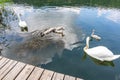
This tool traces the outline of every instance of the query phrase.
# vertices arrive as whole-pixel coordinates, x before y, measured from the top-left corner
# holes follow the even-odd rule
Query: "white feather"
[[[21,20],[20,16],[21,15],[17,13],[14,7],[13,8],[14,12],[16,13],[19,21],[19,26],[23,28],[27,27],[27,23],[26,22]]]
[[[99,36],[94,34],[95,30],[93,29],[91,36],[93,38],[97,40],[100,40],[102,38]]]
[[[111,52],[113,51],[110,51],[107,47],[103,46],[99,46],[91,48],[89,48],[89,43],[90,37],[87,37],[86,40],[86,47],[84,47],[84,51],[90,56],[101,61],[112,61],[120,57],[120,55],[115,55]]]

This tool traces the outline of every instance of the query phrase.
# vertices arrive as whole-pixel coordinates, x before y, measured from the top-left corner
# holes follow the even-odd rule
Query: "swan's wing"
[[[100,46],[92,48],[86,50],[87,54],[92,57],[99,60],[103,61],[107,58],[113,56],[113,53],[107,48],[103,46]]]
[[[91,37],[95,39],[99,39],[100,41],[101,37],[97,35],[91,35]]]
[[[118,58],[120,58],[120,55],[112,55],[114,56],[106,57],[103,59],[106,61],[112,61]]]
[[[25,21],[21,21],[20,23],[19,21],[19,26],[22,27],[26,27],[27,25]]]

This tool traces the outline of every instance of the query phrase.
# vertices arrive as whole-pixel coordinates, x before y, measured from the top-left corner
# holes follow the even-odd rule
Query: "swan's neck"
[[[13,6],[13,10],[16,14],[18,18],[19,22],[21,22],[22,21],[20,17],[20,14],[17,13],[14,7]]]
[[[94,35],[94,30],[93,30],[91,35]]]
[[[19,22],[21,22],[22,21],[20,17],[20,14],[17,14]]]
[[[89,45],[90,37],[87,37],[86,40],[86,49],[90,48],[89,47]]]

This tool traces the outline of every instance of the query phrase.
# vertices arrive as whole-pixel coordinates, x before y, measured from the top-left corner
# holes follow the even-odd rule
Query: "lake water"
[[[88,56],[83,60],[83,56],[85,55],[83,49],[85,45],[85,41],[86,37],[91,35],[92,30],[95,29],[95,33],[103,38],[99,41],[93,40],[90,43],[90,47],[94,47],[100,45],[108,47],[114,54],[120,54],[120,48],[119,50],[120,40],[120,9],[116,8],[91,7],[82,6],[80,7],[75,7],[71,6],[67,7],[47,6],[39,7],[35,8],[31,6],[16,5],[12,5],[8,8],[15,7],[18,15],[18,13],[22,14],[21,19],[26,21],[28,25],[28,32],[21,32],[19,27],[18,26],[18,20],[10,20],[14,18],[16,18],[11,15],[9,15],[8,25],[10,26],[10,29],[6,29],[4,35],[7,41],[4,42],[6,42],[3,46],[3,48],[2,55],[7,57],[10,58],[21,61],[31,64],[39,66],[43,68],[70,75],[82,78],[86,80],[120,80],[120,58],[112,62],[115,64],[111,66],[108,64],[102,64],[98,61],[99,62],[96,62]],[[62,37],[56,34],[54,39],[54,34],[52,34],[46,39],[43,38],[44,41],[41,41],[39,47],[34,47],[28,44],[32,43],[36,45],[38,43],[33,43],[34,39],[31,36],[30,32],[43,29],[50,27],[55,27],[59,26],[64,26],[65,30],[64,32],[66,36]],[[2,42],[3,38],[1,38]]]

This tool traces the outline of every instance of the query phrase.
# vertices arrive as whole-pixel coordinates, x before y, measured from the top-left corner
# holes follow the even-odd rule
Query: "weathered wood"
[[[10,62],[4,66],[0,71],[0,80],[13,68],[17,62],[18,61],[16,61],[10,60],[12,61],[8,61]]]
[[[0,56],[0,61],[2,58],[2,56]]]
[[[64,80],[75,80],[75,77],[69,76],[70,75],[65,75],[65,76]]]
[[[25,64],[20,62],[18,63],[17,63],[15,67],[2,79],[5,80],[14,80],[16,76],[20,73],[25,66]]]
[[[27,80],[38,80],[42,74],[44,69],[36,67]]]
[[[2,60],[0,60],[0,69],[10,60],[6,58],[2,58]]]
[[[53,77],[52,80],[63,80],[64,78],[64,74],[58,73],[55,72]]]
[[[83,80],[85,79],[77,78],[75,79],[78,80]]]
[[[52,77],[54,72],[49,70],[45,70],[42,75],[40,79],[41,80],[51,80]]]
[[[6,59],[6,58],[2,58],[0,61],[0,66]]]
[[[66,75],[52,71],[44,69],[30,65],[20,62],[19,62],[5,58],[0,56],[0,80],[82,80],[84,79],[77,78],[67,75]]]
[[[26,80],[27,79],[34,68],[34,66],[30,65],[26,65],[25,67],[21,72],[16,78],[15,80]]]

